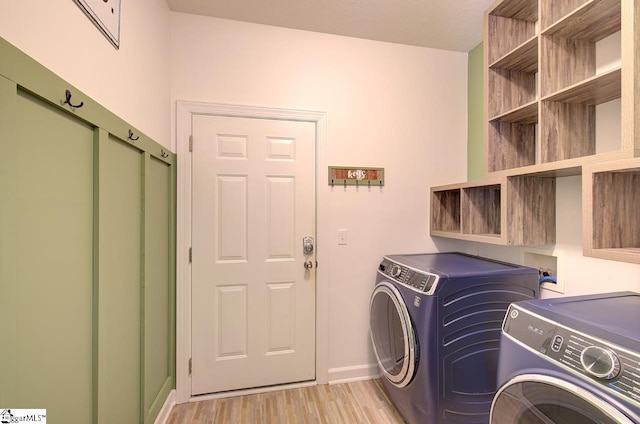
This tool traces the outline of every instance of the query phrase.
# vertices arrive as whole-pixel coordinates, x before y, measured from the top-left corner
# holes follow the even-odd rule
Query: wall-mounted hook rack
[[[342,180],[344,186],[353,185],[359,187],[361,181],[364,185],[365,180],[368,187],[371,187],[372,183],[382,187],[384,184],[384,168],[358,167],[345,167],[329,166],[328,179],[328,183],[333,187],[336,181]]]

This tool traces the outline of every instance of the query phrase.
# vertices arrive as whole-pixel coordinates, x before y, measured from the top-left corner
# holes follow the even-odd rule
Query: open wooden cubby
[[[460,233],[461,229],[460,217],[461,201],[460,203],[461,193],[461,188],[455,187],[450,189],[432,190],[431,195],[431,231],[450,233]]]
[[[512,176],[431,188],[431,235],[459,239],[506,245],[543,245],[555,243],[555,179],[535,176]]]
[[[475,241],[483,241],[500,244],[502,232],[501,218],[502,202],[500,192],[502,188],[501,179],[494,179],[481,185],[470,183],[456,184],[431,188],[431,220],[430,231],[431,235]]]
[[[630,262],[640,263],[640,211],[640,158],[597,164],[585,167],[583,175],[583,222],[585,226],[584,255]]]
[[[462,233],[490,237],[499,237],[502,231],[501,224],[501,184],[495,184],[493,185],[488,185],[467,187],[462,189],[461,206],[461,212]]]

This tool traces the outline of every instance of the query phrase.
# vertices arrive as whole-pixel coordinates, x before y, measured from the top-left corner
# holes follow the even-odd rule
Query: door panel
[[[192,349],[193,361],[192,394],[199,394],[315,379],[315,270],[305,270],[304,261],[315,260],[314,254],[305,255],[302,250],[303,236],[315,236],[315,123],[196,115],[193,119],[192,190],[192,240],[193,252],[192,275]]]

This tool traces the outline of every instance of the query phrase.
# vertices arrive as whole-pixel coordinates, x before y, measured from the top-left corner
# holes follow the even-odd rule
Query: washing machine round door
[[[384,376],[393,384],[398,387],[405,387],[412,379],[416,370],[417,348],[415,333],[407,308],[398,289],[388,282],[382,282],[376,285],[370,301],[370,333],[377,361]]]
[[[497,391],[492,404],[490,416],[490,424],[545,424],[549,423],[586,424],[631,424],[636,423],[605,400],[582,388],[570,382],[553,377],[535,374],[519,375],[505,384]]]

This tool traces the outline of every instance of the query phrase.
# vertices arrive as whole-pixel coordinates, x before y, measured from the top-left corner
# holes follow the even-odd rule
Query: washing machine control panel
[[[618,395],[634,401],[640,405],[640,354],[625,349],[605,341],[590,336],[515,306],[511,305],[504,320],[503,329],[503,334],[517,341],[552,362],[559,364],[584,378],[597,383]]]
[[[438,279],[437,275],[422,271],[397,263],[386,258],[385,257],[378,267],[378,271],[397,282],[415,291],[422,293],[428,293],[434,288]]]

